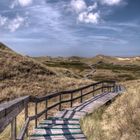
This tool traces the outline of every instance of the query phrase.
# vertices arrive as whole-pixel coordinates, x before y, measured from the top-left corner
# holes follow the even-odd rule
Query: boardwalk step
[[[42,128],[40,127],[44,128],[42,127],[49,128],[76,128],[80,127],[80,123],[76,123],[78,124],[40,124],[39,123],[38,128]]]
[[[67,124],[65,125],[69,124],[73,125],[71,124],[79,124],[79,121],[75,120],[46,120],[44,121],[43,121],[39,124],[49,124],[47,125],[51,124],[49,125],[55,124],[59,125],[63,124]]]
[[[58,112],[55,116],[60,118],[73,119],[73,118],[76,119],[80,119],[81,117],[86,115],[87,113],[83,111],[77,111],[69,110],[66,110]]]
[[[40,135],[44,136],[57,135],[65,135],[63,134],[67,135],[76,134],[81,134],[82,133],[81,129],[41,129],[37,128],[39,129],[34,129],[34,135],[35,135],[39,136],[37,135],[41,136]]]
[[[60,133],[62,132],[58,133],[51,133],[51,131],[49,135],[49,133],[44,134],[46,133],[39,133],[33,134],[29,137],[40,137],[53,136],[69,136],[74,135],[72,136],[77,135],[79,134],[84,135],[81,131],[81,134],[80,132],[76,132],[70,133],[71,132],[65,133],[67,132]]]
[[[49,120],[70,120],[79,121],[79,119],[71,118],[64,118],[58,117],[54,116],[56,117],[50,117],[46,119]]]
[[[86,140],[86,137],[82,134],[73,134],[75,135],[72,134],[70,135],[64,135],[50,136],[36,136],[38,137],[34,136],[31,136],[30,140]]]
[[[35,129],[80,129],[81,128],[80,125],[62,125],[48,126],[44,125],[40,125]]]
[[[72,109],[75,111],[81,111],[81,108],[83,108],[90,104],[91,103],[92,103],[97,100],[104,97],[104,96],[108,94],[107,92],[102,94],[97,95],[94,97],[93,97],[89,100],[74,108]]]
[[[79,119],[80,119],[87,114],[91,113],[94,110],[98,108],[103,105],[110,100],[111,100],[119,94],[118,92],[123,89],[120,88],[119,86],[115,88],[115,92],[107,92],[100,94],[97,95],[88,100],[87,100],[83,103],[79,104],[75,107],[60,111],[61,112],[55,113],[57,114],[53,117],[49,117],[48,119],[41,122],[36,129],[34,129],[33,135],[29,138],[32,140],[86,140],[86,138],[81,129]]]

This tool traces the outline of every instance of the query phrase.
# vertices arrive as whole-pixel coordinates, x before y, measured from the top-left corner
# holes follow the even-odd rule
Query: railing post
[[[114,81],[113,88],[113,92],[115,92],[115,89],[116,85]]]
[[[73,105],[73,91],[71,94],[71,108]]]
[[[111,92],[111,88],[109,84],[108,87],[108,92]]]
[[[37,101],[35,104],[35,115],[37,115]],[[37,128],[37,118],[35,118],[35,128]]]
[[[26,104],[25,109],[25,122],[28,117],[28,104]],[[28,138],[28,127],[26,131],[26,135]]]
[[[45,103],[46,109],[48,108],[48,101],[47,99]],[[48,110],[46,110],[45,117],[46,120],[48,116]]]
[[[102,94],[104,91],[104,83],[102,83]]]
[[[81,98],[80,97],[81,101],[80,99],[81,104],[83,101],[83,91],[81,89],[81,96],[80,94]]]
[[[11,140],[16,140],[16,116],[11,123]]]
[[[93,85],[93,94],[92,95],[94,96],[95,85],[94,87]]]
[[[60,102],[59,107],[59,111],[61,111],[61,93],[59,96],[59,104]]]

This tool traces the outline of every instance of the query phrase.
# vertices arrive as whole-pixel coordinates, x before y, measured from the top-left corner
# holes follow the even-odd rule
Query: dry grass
[[[103,108],[96,110],[93,114],[87,115],[85,118],[81,119],[80,123],[83,131],[86,136],[88,140],[104,140],[103,129],[102,131],[101,123],[100,123],[102,120],[102,116],[104,112],[104,109],[106,108]]]
[[[46,58],[41,58],[41,61],[27,57],[19,55],[0,43],[0,67],[3,69],[0,69],[0,102],[13,99],[20,96],[28,95],[41,96],[49,94],[50,92],[54,92],[71,89],[77,88],[90,83],[94,81],[80,78],[84,77],[85,71],[90,70],[84,65],[91,64],[95,63],[99,61],[109,62],[119,64],[118,70],[114,69],[114,65],[110,67],[101,68],[97,69],[96,73],[91,76],[94,79],[101,80],[111,78],[109,79],[114,79],[127,80],[133,78],[137,79],[140,75],[138,68],[136,69],[137,73],[134,71],[129,70],[125,71],[121,69],[119,65],[128,64],[128,62],[124,63],[119,61],[115,58],[107,57],[99,57],[89,59],[76,57],[66,58],[65,59],[66,62],[64,67],[57,65],[57,67],[48,67],[46,63],[47,63]],[[140,80],[135,81],[126,82],[122,83],[127,87],[128,92],[127,92],[119,97],[107,109],[103,108],[88,116],[81,121],[83,129],[88,139],[93,140],[93,139],[98,140],[128,140],[133,139],[135,140],[140,139],[140,120],[139,122],[140,114]],[[0,140],[2,139],[7,140],[10,134],[9,132],[10,128],[8,127],[6,131],[0,136]],[[55,61],[63,62],[65,58],[54,58],[56,59],[49,58],[49,63]],[[21,114],[19,119],[20,123],[24,121],[24,116],[25,115]],[[59,109],[56,109],[49,113],[51,115]],[[136,61],[134,65],[139,64],[139,61]],[[31,113],[35,113],[32,110]],[[31,128],[34,126],[31,124]],[[74,64],[78,63],[78,65]],[[21,125],[18,126],[21,127]]]
[[[82,120],[82,126],[83,130],[89,139],[90,140],[94,140],[92,139],[99,140],[128,140],[132,139],[135,140],[139,140],[140,138],[140,91],[140,80],[136,80],[138,81],[134,81],[124,82],[123,85],[125,85],[127,89],[127,92],[124,93],[115,100],[107,109],[101,110],[98,111],[89,116],[84,118],[84,120]]]
[[[93,82],[89,80],[84,80],[84,81],[75,77],[71,72],[65,69],[61,70],[50,68],[49,68],[45,65],[33,59],[28,57],[22,56],[14,52],[1,44],[0,45],[0,67],[3,69],[0,69],[0,89],[1,93],[0,98],[0,102],[7,100],[10,100],[20,96],[28,95],[32,95],[36,96],[37,95],[42,96],[47,94],[51,92],[55,92],[63,90],[76,88],[80,86],[87,85],[87,84]]]

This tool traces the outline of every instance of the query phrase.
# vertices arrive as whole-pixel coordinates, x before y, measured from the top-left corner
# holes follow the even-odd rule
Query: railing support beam
[[[80,93],[81,93],[80,97],[81,95],[80,101],[82,104],[83,100],[83,91],[81,89]]]
[[[71,93],[71,108],[73,105],[73,93]]]
[[[27,120],[28,116],[28,104],[26,104],[25,109],[25,122]],[[28,127],[26,131],[26,135],[28,138]]]
[[[16,130],[17,132],[16,127],[16,116],[11,123],[11,140],[16,140]]]
[[[62,95],[60,93],[59,98],[59,104],[60,102],[59,107],[59,111],[61,111],[61,107]]]
[[[35,104],[35,115],[37,115],[37,101]],[[37,117],[35,120],[35,128],[37,128]]]
[[[45,103],[45,108],[47,109],[48,107],[48,100],[46,100]],[[45,118],[46,120],[48,117],[48,109],[47,111],[46,109]]]

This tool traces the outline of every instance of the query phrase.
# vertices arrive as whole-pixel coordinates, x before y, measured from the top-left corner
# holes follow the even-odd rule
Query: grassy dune
[[[89,115],[82,120],[81,119],[82,128],[85,134],[89,140],[131,140],[131,139],[135,140],[139,140],[140,138],[140,90],[140,80],[135,80],[137,81],[130,81],[122,83],[126,87],[127,91],[120,96],[110,105],[98,110],[94,113]]]
[[[36,60],[29,57],[23,56],[13,51],[6,46],[4,44],[0,43],[0,68],[1,66],[0,73],[0,102],[7,100],[10,100],[20,96],[28,95],[32,95],[36,96],[37,95],[42,96],[50,93],[51,92],[55,92],[63,90],[76,88],[80,86],[87,85],[87,84],[93,82],[90,80],[83,80],[78,78],[70,71],[66,69],[56,69],[48,67],[42,63],[37,61]]]
[[[94,113],[87,116],[81,121],[82,128],[85,134],[89,140],[128,140],[132,139],[136,140],[140,139],[140,80],[140,61],[140,57],[134,58],[119,58],[99,55],[95,57],[91,58],[72,57],[66,58],[59,57],[57,58],[46,57],[34,58],[23,56],[13,51],[3,44],[1,42],[0,45],[0,103],[4,101],[13,99],[20,96],[28,95],[41,96],[46,95],[50,93],[59,91],[77,88],[91,83],[94,81],[109,80],[109,79],[118,81],[122,83],[127,89],[126,93],[125,93],[120,96],[111,104],[98,110]],[[9,139],[10,133],[9,134],[10,126],[1,136],[0,134],[0,139]],[[18,120],[21,122],[24,120],[23,113]],[[94,73],[90,66],[96,67],[96,71]],[[51,115],[59,109],[55,109],[49,114]],[[34,127],[31,123],[30,128]],[[31,113],[35,113],[32,110]],[[43,107],[41,105],[40,109]]]
[[[62,58],[64,57],[53,58],[49,57],[45,57],[33,58],[38,61],[42,63],[48,67],[53,68],[54,71],[56,68],[63,69],[63,68],[67,69],[69,73],[72,73],[78,77],[81,78],[85,77],[92,80],[97,81],[105,80],[107,79],[119,81],[124,81],[140,79],[140,57],[125,58],[113,57],[100,55],[96,55],[98,56],[91,58],[73,57],[68,57]],[[95,68],[96,70],[97,71],[93,72]],[[93,67],[92,69],[90,68]]]

